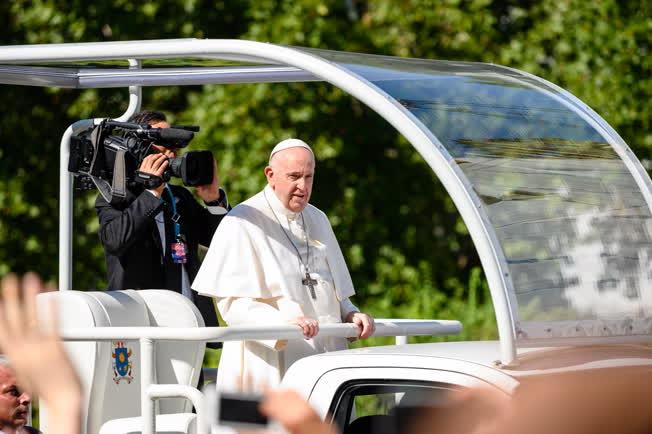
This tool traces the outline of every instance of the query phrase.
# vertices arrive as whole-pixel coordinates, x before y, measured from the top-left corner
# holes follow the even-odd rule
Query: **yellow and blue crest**
[[[113,349],[112,354],[113,370],[114,374],[113,379],[116,384],[119,384],[121,380],[126,380],[129,385],[133,379],[132,370],[132,362],[130,358],[132,355],[132,351],[130,348],[126,347],[124,341],[113,341]]]

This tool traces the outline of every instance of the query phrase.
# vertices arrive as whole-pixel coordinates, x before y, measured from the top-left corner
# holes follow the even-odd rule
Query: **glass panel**
[[[342,427],[342,433],[399,433],[408,431],[408,425],[423,412],[448,411],[448,407],[452,398],[451,393],[456,393],[461,389],[457,386],[438,383],[423,382],[411,383],[394,380],[372,380],[371,384],[362,383],[345,385],[337,392],[333,402],[333,421]]]
[[[592,126],[560,101],[565,97],[544,92],[540,84],[508,70],[490,65],[388,58],[373,56],[319,52],[319,54],[366,78],[400,102],[437,137],[453,157],[483,202],[506,257],[513,283],[520,321],[603,320],[636,320],[652,315],[652,223],[650,211],[634,179],[613,149]]]
[[[388,415],[390,412],[396,405],[399,399],[396,393],[377,393],[379,394],[356,395],[354,398],[354,407],[355,411],[354,414],[356,418],[374,415]]]

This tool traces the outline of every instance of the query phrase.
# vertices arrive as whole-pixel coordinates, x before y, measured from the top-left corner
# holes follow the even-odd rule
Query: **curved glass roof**
[[[594,112],[563,90],[536,77],[507,68],[486,64],[409,59],[299,48],[235,40],[171,40],[0,47],[0,79],[0,83],[72,87],[104,87],[246,82],[329,81],[366,103],[396,127],[428,162],[452,196],[474,239],[492,290],[504,360],[514,354],[512,342],[525,346],[545,338],[547,344],[564,337],[563,344],[588,337],[596,338],[652,336],[652,183],[634,155],[616,133]],[[226,66],[126,69],[52,68],[14,65],[129,59],[201,58],[249,62],[244,66]]]
[[[317,52],[371,82],[396,100],[419,120],[439,141],[466,178],[486,213],[499,245],[514,295],[518,339],[582,336],[608,336],[652,333],[652,216],[641,188],[605,133],[601,133],[579,109],[577,103],[543,82],[509,69],[486,64],[418,60]]]

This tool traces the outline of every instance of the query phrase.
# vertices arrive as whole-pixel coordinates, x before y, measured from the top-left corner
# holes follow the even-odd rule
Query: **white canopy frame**
[[[143,41],[22,46],[0,48],[0,63],[17,64],[52,62],[96,61],[122,59],[202,58],[246,61],[265,65],[236,71],[231,67],[200,70],[185,69],[175,78],[165,71],[152,68],[146,72],[136,71],[132,73],[98,70],[91,74],[67,70],[67,76],[54,68],[40,68],[40,79],[29,84],[52,85],[57,80],[65,87],[114,87],[120,85],[130,85],[130,107],[121,118],[126,118],[137,108],[140,101],[137,85],[219,83],[240,82],[278,82],[323,80],[341,89],[368,106],[395,127],[412,145],[436,174],[450,195],[467,227],[480,257],[490,287],[498,328],[501,351],[501,362],[505,365],[516,363],[519,326],[512,280],[502,247],[489,220],[487,210],[466,176],[440,141],[409,111],[395,99],[366,79],[342,66],[321,57],[319,52],[258,42],[235,40],[206,40],[184,39],[178,40]],[[72,178],[67,169],[70,135],[79,129],[92,127],[93,120],[84,120],[71,126],[62,140],[60,175],[60,289],[72,289],[71,272],[72,244],[71,240]],[[648,203],[652,205],[652,183],[639,162],[621,138],[595,112],[570,95],[574,105],[570,108],[593,125],[624,161]],[[559,91],[555,86],[540,79],[521,72],[502,68],[518,81],[537,80],[545,87]],[[12,82],[21,67],[5,67],[6,77],[3,82]],[[0,78],[5,76],[0,69]]]

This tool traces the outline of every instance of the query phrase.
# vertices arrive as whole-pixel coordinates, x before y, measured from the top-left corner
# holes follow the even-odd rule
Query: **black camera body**
[[[134,188],[139,184],[143,184],[150,189],[153,182],[167,182],[172,176],[181,178],[185,185],[192,186],[211,184],[213,177],[214,165],[212,153],[208,151],[189,151],[180,157],[170,158],[168,167],[161,178],[153,181],[151,177],[143,176],[137,171],[146,155],[158,152],[151,147],[155,144],[169,148],[182,148],[188,145],[200,127],[187,127],[155,128],[145,125],[109,120],[104,120],[92,129],[87,129],[76,135],[71,136],[68,170],[75,175],[75,185],[77,189],[86,190],[97,188],[107,201],[116,202],[126,197],[126,190]]]

